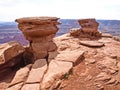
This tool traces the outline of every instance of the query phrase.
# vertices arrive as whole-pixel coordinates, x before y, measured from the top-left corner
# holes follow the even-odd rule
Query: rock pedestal
[[[98,21],[97,23],[95,19],[79,19],[78,21],[80,25],[83,32],[88,32],[86,33],[93,32],[91,33],[98,32],[98,28],[99,24]]]
[[[75,28],[71,29],[70,33],[72,37],[73,36],[78,37],[80,38],[83,38],[96,39],[101,37],[101,34],[98,30],[99,23],[95,21],[97,20],[94,19],[79,19],[78,21],[80,26],[82,27],[80,28]]]
[[[18,25],[18,27],[22,32],[26,38],[30,43],[30,48],[32,48],[34,55],[35,59],[39,59],[44,58],[48,55],[48,52],[56,50],[57,46],[56,45],[53,41],[53,38],[58,30],[58,29],[57,25],[61,23],[57,22],[57,20],[60,18],[52,17],[26,17],[28,18],[24,18],[16,19],[16,22],[20,23]]]

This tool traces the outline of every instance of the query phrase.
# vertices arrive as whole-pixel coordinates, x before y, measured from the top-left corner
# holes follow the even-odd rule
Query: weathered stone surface
[[[57,55],[55,59],[56,60],[62,61],[66,61],[71,62],[75,65],[81,62],[83,60],[81,60],[84,54],[84,51],[76,50],[72,51],[64,51]]]
[[[47,63],[45,59],[38,59],[40,60],[36,60],[32,67],[32,68],[27,79],[26,83],[40,83],[43,77],[43,76],[47,69]]]
[[[49,43],[48,47],[49,45],[48,50],[50,52],[55,51],[57,48],[56,44],[53,42],[49,42],[48,45]]]
[[[50,87],[54,82],[56,80],[60,78],[70,71],[71,70],[73,66],[72,62],[68,62],[62,61],[52,60],[50,63],[48,68],[49,68],[45,75],[44,76],[43,80],[41,84],[41,89],[46,89]]]
[[[85,59],[86,63],[89,64],[93,64],[97,61],[94,59]]]
[[[110,43],[112,41],[110,39],[112,38],[102,38],[97,41],[102,42],[106,44],[106,43]]]
[[[0,47],[0,65],[5,63],[17,56],[24,52],[24,48],[18,43],[16,42],[7,42],[9,43],[1,44]]]
[[[95,85],[97,89],[98,90],[104,90],[104,86],[100,83],[95,83]]]
[[[114,59],[108,57],[104,57],[102,61],[98,61],[97,65],[98,65],[99,68],[107,73],[112,74],[116,73],[117,71],[118,73],[117,63],[118,62]]]
[[[39,43],[32,43],[32,47],[34,55],[34,56],[36,59],[40,59],[45,58],[46,54],[47,56],[47,51],[46,44],[45,43],[41,43],[37,42]]]
[[[102,72],[96,76],[96,81],[104,81],[105,82],[111,80],[112,77],[106,73],[104,72]]]
[[[113,36],[113,39],[120,42],[120,36]]]
[[[29,64],[34,62],[34,57],[33,50],[29,47],[25,47],[25,51],[23,55],[23,57],[25,65]]]
[[[40,84],[39,83],[35,83],[33,84],[25,84],[22,88],[21,90],[40,90]]]
[[[26,79],[29,73],[30,69],[32,65],[30,64],[18,70],[15,75],[9,86],[10,87],[18,83],[24,82]]]
[[[56,51],[52,51],[54,52],[49,52],[49,57],[47,58],[51,59],[54,59],[59,53]]]
[[[23,82],[19,83],[10,87],[4,90],[20,90],[23,84]]]
[[[120,70],[120,62],[119,63],[118,61],[117,66]]]
[[[91,47],[100,47],[104,46],[104,43],[103,42],[95,41],[80,41],[80,44]]]
[[[70,35],[73,36],[79,36],[80,34],[81,29],[79,28],[72,28],[70,31]]]

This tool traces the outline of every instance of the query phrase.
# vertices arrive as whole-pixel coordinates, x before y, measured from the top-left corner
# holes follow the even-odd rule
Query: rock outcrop
[[[7,42],[9,43],[1,44],[0,47],[0,65],[1,65],[7,62],[13,58],[24,52],[24,48],[17,42]]]
[[[99,23],[95,21],[97,20],[94,19],[79,19],[78,21],[80,26],[82,27],[80,28],[75,28],[71,29],[70,34],[72,36],[82,38],[93,39],[97,39],[101,37],[101,34],[98,30]]]
[[[61,23],[57,22],[57,20],[60,18],[52,17],[26,17],[28,18],[24,18],[16,19],[16,22],[20,23],[18,25],[18,27],[22,32],[26,38],[30,43],[30,48],[32,48],[34,55],[34,56],[36,60],[39,59],[45,58],[48,54],[48,53],[57,49],[56,45],[55,44],[52,39],[53,39],[53,38],[58,30],[58,29],[57,25]]]
[[[23,60],[22,62],[22,56],[25,50],[19,43],[15,42],[10,42],[2,44],[0,46],[0,77],[3,76],[5,76],[3,75],[9,73],[9,71],[11,71],[13,67],[14,67],[18,65],[22,64]]]
[[[84,19],[79,21],[81,28],[77,28],[64,35],[57,37],[53,38],[53,37],[57,31],[57,29],[55,29],[56,25],[60,23],[57,22],[58,18],[50,17],[34,17],[30,18],[23,18],[15,20],[19,23],[19,27],[23,33],[25,35],[26,39],[30,41],[30,46],[23,48],[18,48],[10,49],[11,47],[9,46],[5,47],[1,46],[1,54],[0,58],[1,62],[1,65],[5,65],[2,63],[6,63],[7,66],[7,62],[11,61],[11,59],[24,52],[22,56],[22,58],[27,65],[21,68],[17,69],[16,73],[15,73],[10,82],[9,81],[9,77],[5,82],[0,81],[0,90],[74,90],[109,90],[119,90],[120,88],[120,52],[119,54],[120,48],[120,42],[115,41],[112,37],[111,35],[105,34],[99,37],[101,37],[102,38],[98,38],[100,34],[97,37],[96,33],[99,33],[97,29],[99,24],[94,20],[96,19]],[[5,83],[6,82],[10,84],[5,87],[5,88],[2,87],[3,83]],[[12,47],[16,47],[16,44],[11,43]],[[16,65],[13,60],[12,62],[14,63],[10,63],[10,65]],[[31,58],[32,59],[36,60],[34,62],[30,62]],[[13,59],[19,63],[17,58]],[[6,57],[10,57],[8,58],[3,58],[3,54]],[[93,39],[100,39],[98,40],[91,40]],[[3,52],[7,50],[9,50],[5,53]],[[21,60],[21,57],[18,58]],[[20,51],[21,49],[21,53],[19,53]],[[1,66],[0,70],[2,70]],[[13,53],[13,55],[10,54]],[[32,57],[34,56],[35,58]],[[30,63],[32,64],[27,64]]]
[[[79,19],[78,21],[80,25],[83,32],[88,33],[93,33],[98,32],[98,28],[99,24],[98,21],[97,23],[95,19]]]

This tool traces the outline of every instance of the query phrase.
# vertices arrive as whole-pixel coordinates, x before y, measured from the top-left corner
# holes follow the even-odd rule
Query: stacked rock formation
[[[78,21],[80,26],[82,27],[80,28],[75,28],[70,31],[70,34],[73,36],[79,36],[81,38],[89,38],[93,39],[99,37],[101,37],[101,35],[98,30],[99,23],[95,21],[97,20],[94,19],[79,19]]]
[[[78,21],[80,25],[83,32],[90,33],[90,32],[94,33],[95,32],[99,32],[97,31],[98,29],[99,23],[95,21],[97,20],[94,19],[79,19]]]
[[[58,29],[57,25],[61,23],[57,22],[57,20],[60,18],[52,17],[28,17],[24,18],[16,19],[16,22],[20,23],[18,25],[18,27],[22,32],[26,38],[30,43],[30,47],[33,51],[35,59],[37,59],[46,58],[48,55],[48,53],[57,49],[56,45],[53,41],[53,38],[58,30]]]

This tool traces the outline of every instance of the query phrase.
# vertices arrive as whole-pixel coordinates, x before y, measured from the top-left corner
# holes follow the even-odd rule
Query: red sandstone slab
[[[39,24],[44,24],[55,23],[55,22],[56,21],[60,18],[54,17],[23,17],[25,18],[20,18],[15,20],[16,22],[21,23],[25,23],[34,24],[32,23]],[[57,24],[58,24],[60,23],[56,23]]]
[[[104,43],[103,42],[95,41],[80,41],[80,44],[83,45],[90,47],[100,47],[104,46]]]
[[[50,87],[53,83],[54,81],[60,78],[70,71],[71,70],[73,66],[72,62],[68,62],[62,61],[52,60],[49,65],[47,72],[44,76],[43,80],[41,84],[41,88],[42,90],[46,90],[46,88]]]
[[[36,60],[32,67],[32,68],[27,79],[26,83],[40,83],[40,82],[42,79],[44,74],[47,69],[47,63],[45,59],[38,59],[40,60]]]
[[[26,79],[29,73],[29,71],[32,65],[30,65],[32,64],[28,65],[25,67],[18,70],[15,75],[9,86],[11,86],[21,82],[24,82]]]
[[[55,59],[55,60],[64,61],[73,62],[74,65],[79,64],[77,63],[81,62],[81,58],[83,57],[84,53],[84,51],[76,50],[72,51],[64,51],[57,55]]]
[[[34,83],[36,84],[25,84],[22,88],[21,90],[40,90],[40,84],[38,83]]]

